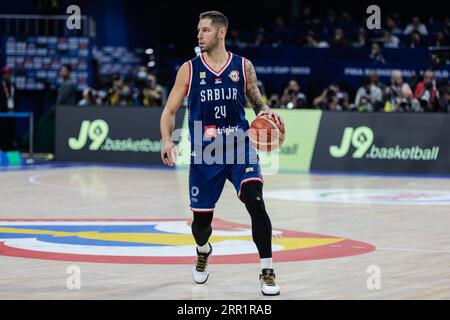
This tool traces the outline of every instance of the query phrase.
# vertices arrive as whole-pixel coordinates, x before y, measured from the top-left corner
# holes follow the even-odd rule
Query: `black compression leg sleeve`
[[[257,247],[261,259],[262,258],[272,258],[272,249],[271,245],[272,239],[272,227],[270,219],[266,211],[262,195],[262,183],[258,181],[251,181],[242,185],[241,192],[241,198],[245,205],[251,217],[252,225],[252,232],[253,240]]]
[[[212,228],[211,225],[213,217],[213,212],[197,212],[193,211],[193,221],[191,226],[193,235],[198,246],[202,246],[206,244],[212,232]]]

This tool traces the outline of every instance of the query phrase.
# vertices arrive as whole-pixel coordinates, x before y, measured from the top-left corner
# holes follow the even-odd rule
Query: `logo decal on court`
[[[398,189],[283,189],[285,190],[265,191],[264,196],[268,198],[283,200],[311,202],[324,202],[341,203],[364,204],[374,205],[375,204],[402,205],[450,205],[450,192],[439,190]]]
[[[0,255],[16,257],[53,260],[106,263],[155,264],[192,264],[195,256],[195,243],[191,234],[190,219],[153,219],[151,220],[0,220]],[[357,255],[372,252],[376,248],[369,244],[339,237],[330,236],[278,229],[273,229],[273,255],[276,262],[324,259]],[[213,223],[214,230],[210,240],[214,247],[212,263],[223,264],[255,263],[259,260],[257,250],[252,240],[250,225],[238,224],[216,219]]]

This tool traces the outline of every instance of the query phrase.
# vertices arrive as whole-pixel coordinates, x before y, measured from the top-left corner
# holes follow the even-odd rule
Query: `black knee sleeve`
[[[252,233],[253,239],[258,249],[261,258],[268,258],[272,257],[271,239],[272,237],[272,227],[270,219],[266,211],[262,193],[262,183],[258,181],[251,181],[244,184],[241,189],[241,199],[244,203],[251,217],[252,223]]]
[[[211,225],[213,217],[213,212],[197,212],[193,211],[193,219],[191,227],[192,229],[192,233],[196,242],[198,246],[202,246],[206,244],[212,232],[212,228]]]

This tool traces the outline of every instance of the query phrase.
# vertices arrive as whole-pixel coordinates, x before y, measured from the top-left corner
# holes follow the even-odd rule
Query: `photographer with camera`
[[[315,107],[323,110],[338,111],[349,110],[348,101],[348,97],[347,93],[340,91],[338,84],[331,84],[330,86],[323,90],[322,94],[314,99],[313,104]]]
[[[374,85],[369,77],[364,77],[361,82],[362,86],[358,90],[356,94],[355,101],[355,106],[358,111],[368,111],[366,112],[378,111],[383,108],[382,97],[382,90],[378,87]]]
[[[268,104],[269,108],[273,109],[276,108],[281,108],[281,101],[279,95],[277,93],[273,93],[270,97],[267,104]]]
[[[440,90],[440,96],[438,100],[439,111],[442,112],[450,112],[450,86],[448,85],[447,85]]]
[[[293,79],[289,81],[289,82],[283,93],[283,95],[281,99],[281,104],[283,108],[291,109],[302,108],[306,108],[307,106],[307,100],[305,94],[301,92],[301,88],[299,84],[296,80]]]
[[[93,106],[97,105],[97,95],[96,91],[91,88],[88,87],[83,90],[82,96],[83,98],[78,102],[78,106]]]
[[[436,87],[436,83],[434,78],[434,74],[433,70],[429,69],[425,71],[423,76],[423,80],[417,83],[414,93],[414,97],[419,100],[422,110],[426,112],[433,112],[437,111],[437,105],[438,91]]]
[[[401,112],[418,111],[418,104],[417,100],[413,98],[413,93],[408,83],[404,82],[402,77],[401,70],[393,70],[391,74],[391,84],[384,89],[384,98],[385,102],[384,109],[385,112],[395,112],[399,111]]]
[[[106,104],[110,106],[132,106],[132,96],[130,87],[126,84],[124,82],[121,75],[118,73],[114,73],[112,77],[112,86],[107,90]]]

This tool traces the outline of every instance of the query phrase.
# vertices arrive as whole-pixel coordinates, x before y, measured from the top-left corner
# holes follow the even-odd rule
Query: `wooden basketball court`
[[[450,179],[442,178],[285,173],[265,177],[265,200],[274,230],[274,263],[281,294],[277,297],[262,297],[258,283],[259,264],[249,231],[250,218],[237,198],[231,183],[227,183],[214,214],[219,219],[212,240],[216,253],[210,267],[211,272],[207,285],[194,284],[191,277],[191,263],[194,259],[194,246],[189,234],[188,174],[186,170],[100,166],[71,166],[65,167],[0,172],[0,299],[450,299],[450,194]],[[79,289],[70,286],[73,268],[79,270]]]

